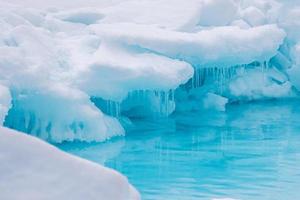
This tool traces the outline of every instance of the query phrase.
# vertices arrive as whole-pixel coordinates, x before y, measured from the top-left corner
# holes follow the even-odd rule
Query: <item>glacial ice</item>
[[[80,91],[69,88],[65,88],[61,85],[54,86],[53,84],[51,88],[45,90],[36,92],[37,91],[15,92],[13,95],[12,106],[5,120],[4,125],[11,128],[31,134],[51,142],[61,142],[66,140],[97,141],[103,141],[116,135],[124,135],[124,130],[117,119],[111,117],[103,114],[90,100],[88,95]]]
[[[8,3],[4,0],[0,0],[0,119],[5,126],[54,142],[79,140],[84,141],[102,141],[117,135],[124,135],[125,131],[120,122],[135,117],[166,117],[175,112],[206,109],[224,111],[227,104],[237,101],[245,101],[272,98],[296,97],[300,89],[300,44],[300,3],[296,1],[256,0],[192,0],[187,2],[182,0],[169,1],[165,0],[128,0],[124,1],[116,0],[87,0],[65,1],[51,0],[42,3],[31,0],[13,0]]]

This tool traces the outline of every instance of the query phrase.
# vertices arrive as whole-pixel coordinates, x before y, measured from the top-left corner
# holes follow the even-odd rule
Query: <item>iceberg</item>
[[[45,3],[40,2],[13,0],[9,3],[1,0],[0,5],[0,120],[4,126],[30,134],[51,142],[75,141],[103,141],[112,137],[125,134],[124,121],[129,122],[131,117],[167,117],[175,112],[206,109],[220,111],[226,110],[226,105],[238,101],[248,101],[269,98],[289,98],[298,96],[299,88],[299,19],[300,4],[294,1],[257,0],[253,1],[225,0],[192,0],[188,2],[177,0],[171,3],[167,0],[150,1],[150,0],[105,1],[88,0],[64,1],[50,0]]]

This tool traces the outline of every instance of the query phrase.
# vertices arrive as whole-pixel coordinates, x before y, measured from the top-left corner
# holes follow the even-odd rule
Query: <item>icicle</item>
[[[113,101],[109,100],[105,100],[101,98],[98,98],[92,97],[91,100],[95,105],[97,107],[103,112],[108,115],[115,117],[119,117],[121,114],[121,107],[120,102]],[[131,98],[131,94],[128,94],[128,98]]]

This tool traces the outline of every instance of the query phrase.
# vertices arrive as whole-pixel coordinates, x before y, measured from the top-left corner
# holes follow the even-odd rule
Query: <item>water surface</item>
[[[177,113],[166,119],[147,120],[143,119],[135,119],[134,124],[125,137],[118,137],[104,143],[64,143],[57,146],[65,151],[96,162],[115,169],[127,176],[129,180],[140,192],[144,200],[193,200],[227,198],[250,200],[296,200],[300,198],[300,101],[269,101],[267,102],[254,102],[247,104],[237,104],[228,106],[226,112],[197,112]]]

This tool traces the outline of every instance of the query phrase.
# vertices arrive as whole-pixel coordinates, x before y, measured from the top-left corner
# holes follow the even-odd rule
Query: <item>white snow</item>
[[[118,24],[111,24],[95,25],[91,26],[92,31],[101,37],[112,42],[121,43],[146,49],[172,58],[176,58],[184,60],[194,65],[205,66],[231,66],[250,63],[254,61],[262,61],[267,60],[276,54],[276,52],[285,37],[285,33],[275,25],[269,25],[261,26],[249,29],[241,29],[235,26],[220,27],[207,30],[203,30],[196,33],[187,33],[171,31],[158,28],[147,25],[140,25],[124,23]]]
[[[123,48],[108,44],[102,43],[93,56],[88,64],[89,70],[81,73],[81,78],[80,87],[89,94],[93,96],[99,96],[105,99],[115,100],[120,102],[126,97],[129,92],[137,90],[159,90],[166,91],[170,89],[176,89],[181,84],[187,82],[193,75],[193,69],[191,65],[185,62],[158,55],[153,53],[128,51]],[[111,76],[112,73],[115,76]]]
[[[6,128],[0,127],[0,183],[1,199],[10,200],[33,199],[51,200],[55,199],[60,200],[64,200],[68,199],[77,200],[87,199],[92,200],[140,200],[139,193],[133,188],[125,177],[114,170],[103,167],[95,163],[67,154],[48,144],[40,140],[16,131],[10,130]]]
[[[242,18],[252,26],[256,26],[263,25],[266,23],[266,18],[263,12],[257,8],[253,6],[251,6],[242,11],[241,16],[242,14]]]
[[[276,82],[272,81],[277,78],[274,74],[274,71],[269,72],[268,70],[264,72],[260,69],[251,69],[237,77],[237,78],[231,81],[229,86],[230,94],[235,98],[245,100],[255,100],[265,98],[269,98],[288,97],[292,94],[290,82],[278,78]],[[282,80],[282,82],[279,81]]]
[[[226,111],[226,105],[234,101],[244,101],[299,96],[300,87],[300,2],[296,0],[156,0],[51,0],[44,1],[28,0],[0,0],[0,124],[38,137],[52,142],[75,141],[103,141],[117,135],[124,135],[125,131],[119,120],[128,117],[168,116],[175,111],[191,111],[204,109],[222,111]],[[111,200],[118,199],[131,200],[139,199],[139,195],[123,176],[115,172],[84,160],[67,155],[47,144],[29,136],[0,127],[0,184],[1,198],[8,199],[36,199],[98,199]]]
[[[8,88],[0,84],[0,125],[2,125],[4,121],[5,117],[6,116],[11,104],[11,96],[10,92]]]
[[[56,142],[79,140],[88,141],[103,141],[117,135],[124,135],[125,131],[117,119],[120,115],[160,115],[167,116],[176,110],[185,107],[195,108],[207,100],[208,93],[223,97],[228,100],[278,98],[296,95],[292,90],[299,89],[299,63],[296,48],[300,41],[300,27],[299,23],[300,3],[296,1],[254,0],[175,0],[171,2],[167,0],[86,0],[63,1],[53,0],[42,1],[24,0],[0,1],[0,82],[6,89],[1,89],[0,103],[1,111],[0,120],[7,126],[39,137],[49,141]],[[217,98],[212,98],[210,105],[222,105]],[[102,99],[102,106],[97,105],[93,99]],[[175,90],[184,84],[185,91]],[[240,69],[245,69],[243,74],[235,73]],[[266,63],[269,69],[264,70],[262,63]],[[192,104],[190,96],[197,97]],[[180,98],[184,99],[178,108],[177,102],[181,102]],[[217,106],[220,111],[226,106]]]
[[[197,25],[206,26],[225,26],[229,24],[234,20],[236,19],[238,11],[238,4],[236,1],[232,0],[206,0],[202,1],[202,6],[200,11],[199,9],[199,20]]]

